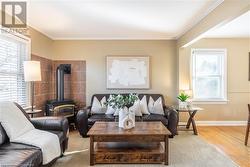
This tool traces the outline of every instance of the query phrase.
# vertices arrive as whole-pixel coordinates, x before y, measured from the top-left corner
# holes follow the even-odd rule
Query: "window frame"
[[[190,68],[190,84],[193,91],[193,92],[195,91],[194,86],[193,80],[194,80],[193,70],[194,62],[194,51],[219,51],[224,52],[224,55],[222,59],[222,68],[221,75],[217,75],[217,76],[221,76],[220,79],[221,77],[222,95],[224,97],[220,98],[195,98],[193,95],[193,99],[192,100],[194,104],[227,104],[228,100],[227,92],[227,49],[225,48],[191,48]],[[192,94],[194,95],[194,93]]]
[[[10,31],[7,31],[1,27],[0,28],[0,35],[4,36],[8,38],[10,38],[14,40],[20,41],[21,42],[26,43],[27,49],[27,53],[26,51],[27,56],[27,60],[31,60],[31,39],[28,37],[24,35]],[[26,106],[22,106],[25,108],[29,108],[31,105],[31,86],[30,82],[27,82],[26,87],[26,92],[27,90],[26,95],[27,97],[26,102]]]

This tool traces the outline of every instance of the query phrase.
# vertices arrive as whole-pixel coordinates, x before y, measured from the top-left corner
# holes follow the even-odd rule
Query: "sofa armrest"
[[[76,118],[76,125],[79,132],[82,137],[87,137],[88,127],[88,125],[89,111],[86,107],[85,109],[78,111]]]
[[[87,115],[90,115],[91,113],[91,107],[93,106],[88,106],[84,108],[83,111],[87,113]]]
[[[177,111],[173,108],[168,106],[164,106],[165,117],[168,119],[168,124],[167,128],[169,129],[173,136],[177,134],[177,128],[179,120],[179,116]]]
[[[41,130],[62,131],[66,137],[68,135],[69,127],[68,121],[67,118],[61,117],[39,117],[37,118],[33,118],[32,117],[31,122],[35,127],[36,128]]]
[[[167,117],[165,118],[169,118],[169,117],[172,112],[176,112],[177,114],[177,112],[173,107],[164,105],[163,107],[165,116]]]

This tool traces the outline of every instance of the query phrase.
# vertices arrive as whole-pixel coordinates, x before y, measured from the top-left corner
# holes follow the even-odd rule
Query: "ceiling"
[[[222,0],[32,0],[28,0],[28,24],[53,39],[176,39],[196,24],[222,2]]]
[[[203,37],[210,38],[250,38],[250,11],[247,12],[236,18],[230,22],[226,24],[216,28],[212,29],[205,33]]]

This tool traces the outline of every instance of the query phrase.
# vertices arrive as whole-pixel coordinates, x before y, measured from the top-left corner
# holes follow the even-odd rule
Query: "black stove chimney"
[[[56,74],[56,95],[57,101],[64,101],[64,74],[71,74],[71,64],[61,64],[57,67]]]

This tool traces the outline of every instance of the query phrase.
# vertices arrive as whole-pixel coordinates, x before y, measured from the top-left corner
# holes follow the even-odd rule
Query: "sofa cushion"
[[[0,149],[0,164],[6,166],[28,166],[37,167],[41,165],[42,163],[42,153],[40,149],[36,147],[22,144],[12,143],[5,143],[7,144],[3,144]]]
[[[162,102],[162,98],[160,97],[156,100],[155,100],[150,96],[148,104],[148,108],[150,113],[153,114],[165,115],[164,112]]]
[[[140,105],[142,114],[150,114],[148,110],[147,99],[146,100],[146,95],[144,95],[140,100]]]
[[[111,114],[95,114],[97,115],[92,115],[88,118],[88,122],[91,126],[92,125],[97,121],[106,121],[111,122],[115,120],[115,117]]]
[[[105,105],[106,101],[106,97],[104,96],[100,101],[95,97],[94,97],[91,109],[91,114],[104,114],[106,111],[107,110]]]
[[[156,114],[151,114],[149,115],[143,115],[142,117],[143,121],[146,121],[144,122],[149,121],[160,121],[165,125],[167,126],[168,125],[168,121],[167,118],[162,115]]]

